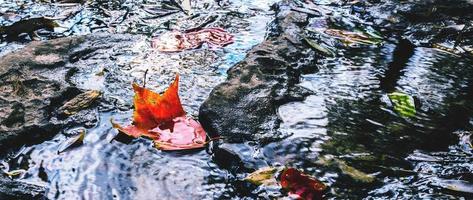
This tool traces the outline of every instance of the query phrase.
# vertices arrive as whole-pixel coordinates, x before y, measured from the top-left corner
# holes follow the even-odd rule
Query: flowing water
[[[96,125],[86,128],[87,132],[83,146],[58,154],[58,146],[67,139],[67,134],[81,127],[64,131],[53,139],[36,145],[23,147],[4,160],[4,169],[28,169],[21,181],[50,186],[46,196],[51,199],[227,199],[233,197],[274,198],[284,194],[264,187],[249,192],[237,186],[236,180],[241,177],[219,167],[205,150],[177,152],[162,152],[153,148],[150,140],[138,139],[128,144],[112,141],[118,132],[111,127],[110,118],[125,125],[130,121],[132,113],[130,81],[143,79],[144,72],[148,69],[147,86],[161,92],[172,79],[175,72],[181,73],[181,100],[188,114],[196,116],[199,107],[214,86],[225,79],[225,70],[244,58],[248,50],[264,40],[267,27],[273,17],[270,6],[277,1],[200,1],[195,7],[198,17],[190,18],[178,11],[163,17],[154,17],[163,12],[159,2],[145,1],[141,2],[125,1],[107,2],[95,1],[90,5],[36,3],[9,1],[0,4],[1,12],[15,11],[11,18],[36,15],[61,16],[61,28],[53,33],[39,34],[44,39],[102,32],[139,34],[144,38],[142,42],[123,52],[111,66],[98,66],[91,71],[81,72],[72,80],[84,89],[99,89],[115,101],[105,100],[97,108],[99,115]],[[248,144],[236,145],[239,151],[248,156],[274,166],[281,165],[297,167],[314,176],[330,186],[327,196],[331,198],[355,199],[418,198],[449,199],[468,198],[472,195],[452,190],[450,186],[464,186],[472,191],[473,153],[468,131],[472,129],[473,73],[473,60],[431,48],[414,47],[404,42],[397,44],[386,41],[380,45],[368,45],[353,47],[338,47],[336,57],[321,58],[314,65],[317,69],[304,74],[300,84],[315,93],[303,101],[285,104],[277,110],[283,122],[279,128],[292,136],[255,150]],[[236,36],[236,42],[222,49],[213,50],[206,47],[177,54],[162,54],[149,48],[149,38],[171,29],[188,29],[208,22],[213,26],[225,28]],[[417,114],[413,117],[403,117],[395,112],[387,94],[396,91],[401,91],[415,97]],[[20,47],[24,43],[1,44],[1,55]],[[102,78],[93,75],[105,68],[118,75]],[[346,14],[344,9],[333,9],[334,16]],[[48,177],[37,176],[43,167]],[[348,167],[361,171],[356,177]],[[336,160],[337,164],[328,164],[328,160]],[[375,177],[370,181],[362,181],[367,177]]]

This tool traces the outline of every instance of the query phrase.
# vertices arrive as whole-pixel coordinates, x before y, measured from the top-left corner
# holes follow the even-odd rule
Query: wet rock
[[[4,200],[31,199],[46,199],[45,194],[45,192],[46,188],[42,186],[11,180],[5,177],[0,177],[0,199]]]
[[[91,125],[97,120],[96,111],[91,110],[79,111],[87,108],[98,96],[98,92],[84,92],[68,79],[75,71],[91,68],[87,59],[89,55],[102,51],[110,51],[130,44],[135,38],[128,36],[118,35],[112,36],[98,35],[59,39],[41,42],[34,42],[22,49],[3,56],[0,61],[0,104],[0,149],[4,151],[8,148],[24,144],[37,143],[56,134],[60,128],[82,124]],[[62,118],[59,114],[67,111],[71,117]],[[61,111],[55,112],[62,106]],[[100,62],[94,59],[93,63]]]
[[[245,143],[241,144],[233,144],[225,143],[220,145],[217,145],[213,151],[213,157],[214,162],[218,164],[222,168],[226,169],[235,174],[240,173],[247,173],[252,172],[258,169],[263,167],[267,167],[268,165],[263,159],[259,158],[254,158],[253,156],[255,153],[255,148]]]
[[[375,27],[386,35],[395,36],[394,38],[405,37],[418,46],[432,47],[436,48],[440,46],[443,49],[450,49],[459,53],[471,54],[470,50],[473,45],[472,35],[473,29],[471,25],[473,21],[473,13],[471,12],[473,5],[471,1],[433,0],[431,1],[421,1],[401,3],[397,1],[382,1],[371,4],[361,4],[354,6],[353,11],[362,15],[362,18],[372,22]]]
[[[291,10],[291,6],[288,2],[275,5],[276,15],[269,38],[259,45],[252,49],[244,60],[233,67],[228,71],[228,79],[216,87],[200,108],[199,118],[205,129],[211,134],[217,134],[223,136],[226,141],[233,142],[239,142],[251,140],[259,141],[264,143],[284,137],[284,133],[277,131],[280,121],[276,113],[279,106],[290,101],[302,100],[312,92],[298,86],[301,73],[306,67],[313,67],[311,60],[307,61],[306,58],[313,58],[314,53],[302,43],[301,31],[308,19],[307,14]]]
[[[29,38],[33,38],[34,32],[38,30],[43,29],[50,31],[54,31],[54,28],[60,26],[52,19],[51,19],[43,17],[38,17],[40,18],[32,18],[24,20],[18,21],[8,26],[6,26],[0,27],[0,35],[6,35],[6,39],[11,41],[12,40],[17,40],[19,35],[19,34],[26,33],[31,37]]]
[[[5,55],[0,60],[0,111],[0,151],[3,155],[11,148],[26,144],[39,143],[53,136],[62,129],[79,126],[88,127],[94,126],[98,120],[97,109],[94,109],[94,102],[97,102],[100,95],[99,91],[82,89],[69,79],[77,72],[93,68],[98,63],[111,63],[110,57],[118,53],[117,49],[128,47],[135,43],[138,38],[127,35],[91,35],[78,37],[58,39],[40,42],[34,42],[19,50]],[[0,199],[34,199],[41,198],[46,188],[0,177]],[[91,56],[99,54],[104,56],[95,57]]]

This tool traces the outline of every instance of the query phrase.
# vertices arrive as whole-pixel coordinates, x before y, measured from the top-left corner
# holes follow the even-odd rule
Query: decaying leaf
[[[5,174],[11,178],[15,177],[20,176],[26,173],[27,171],[23,169],[17,169],[19,170],[14,170],[6,172],[4,172]]]
[[[438,182],[433,184],[440,186],[445,189],[450,190],[455,192],[468,193],[473,194],[473,183],[464,180],[446,179],[438,179]]]
[[[281,180],[280,180],[282,188],[288,190],[289,194],[297,197],[297,198],[310,200],[317,199],[322,199],[324,191],[327,189],[326,185],[314,178],[309,176],[294,168],[287,168],[282,172],[281,176]]]
[[[63,152],[74,147],[78,146],[82,144],[85,136],[85,129],[81,129],[81,130],[78,135],[71,137],[68,139],[63,143],[59,146],[58,150],[58,154]]]
[[[314,41],[311,40],[307,38],[304,38],[304,40],[310,47],[326,56],[331,57],[335,56],[335,52],[334,52],[328,48],[318,44]]]
[[[277,185],[278,183],[275,176],[278,171],[278,169],[273,167],[264,167],[266,168],[262,168],[248,175],[244,180],[254,184],[257,185],[264,185],[268,186],[273,185]]]
[[[370,183],[374,181],[375,181],[375,177],[372,175],[363,172],[351,166],[350,166],[344,161],[337,158],[329,157],[323,157],[318,159],[316,163],[321,165],[328,166],[332,166],[336,167],[344,174],[352,178],[353,180],[364,183]]]
[[[340,40],[348,44],[359,43],[357,44],[375,45],[381,43],[381,41],[379,38],[375,38],[369,35],[358,32],[354,32],[341,30],[335,29],[325,29],[324,33]]]
[[[163,150],[178,150],[200,148],[205,147],[206,133],[200,123],[193,119],[186,116],[180,101],[178,94],[178,87],[179,77],[177,74],[174,81],[165,92],[161,95],[145,88],[141,87],[133,83],[133,88],[135,92],[134,103],[133,125],[123,126],[112,122],[114,128],[125,134],[135,138],[143,136],[154,140],[156,148]]]
[[[471,56],[473,55],[473,50],[471,47],[467,46],[455,46],[454,44],[442,43],[435,43],[431,46],[435,49],[442,52],[447,53],[454,56],[466,55]]]
[[[388,94],[388,96],[394,107],[394,109],[400,116],[405,117],[411,117],[415,116],[416,112],[415,103],[413,97],[407,94],[400,92],[395,92]]]
[[[59,23],[58,25],[53,19],[42,17],[38,17],[40,18],[32,18],[19,21],[7,26],[0,27],[0,35],[4,35],[5,34],[7,39],[11,40],[15,40],[18,36],[18,35],[22,33],[26,33],[30,35],[30,37],[33,37],[33,32],[40,29],[45,29],[49,31],[54,31],[54,28],[59,27]]]
[[[220,28],[206,28],[204,29],[196,30],[181,32],[177,31],[173,31],[163,34],[157,38],[152,39],[151,44],[152,48],[156,48],[160,51],[165,52],[177,52],[189,49],[199,48],[202,44],[206,43],[212,47],[222,47],[227,45],[233,43],[233,36],[224,30]]]
[[[58,111],[60,114],[67,115],[72,115],[80,111],[81,110],[88,108],[95,100],[99,98],[100,94],[101,94],[100,91],[95,90],[91,90],[86,92],[85,92],[78,95],[64,104],[64,105],[60,107]]]

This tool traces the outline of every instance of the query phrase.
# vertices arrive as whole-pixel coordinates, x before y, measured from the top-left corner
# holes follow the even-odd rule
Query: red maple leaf
[[[181,104],[178,94],[178,89],[179,75],[176,75],[175,80],[162,95],[145,88],[141,87],[134,83],[133,88],[135,92],[134,101],[134,106],[133,121],[132,125],[122,127],[121,125],[112,122],[114,128],[116,128],[121,132],[132,137],[137,138],[141,136],[147,137],[154,140],[155,145],[158,149],[165,150],[176,150],[200,148],[205,146],[206,133],[199,122],[187,116]]]
[[[326,185],[319,181],[314,178],[307,175],[294,168],[288,168],[282,172],[281,177],[280,183],[282,188],[288,190],[289,194],[295,196],[299,199],[313,200],[318,199],[322,199],[324,190],[326,189]]]

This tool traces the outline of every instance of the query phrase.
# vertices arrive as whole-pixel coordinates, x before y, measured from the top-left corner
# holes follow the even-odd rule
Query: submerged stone
[[[74,84],[70,79],[78,70],[85,70],[93,68],[97,62],[106,63],[111,61],[107,56],[89,59],[90,55],[95,53],[107,55],[116,50],[130,45],[137,39],[128,35],[91,35],[78,37],[64,38],[32,43],[23,48],[5,55],[0,60],[0,109],[0,152],[5,155],[9,149],[23,145],[40,143],[58,133],[61,129],[77,126],[91,127],[98,122],[97,111],[92,108],[100,93],[99,91],[85,91]],[[34,199],[44,195],[45,188],[14,180],[0,178],[0,199]]]
[[[248,54],[246,58],[228,71],[228,79],[215,88],[200,108],[199,119],[206,130],[211,134],[217,134],[223,136],[227,142],[240,142],[254,140],[266,143],[286,136],[278,130],[280,119],[277,115],[277,108],[282,104],[293,101],[302,100],[312,92],[297,85],[304,68],[311,67],[311,62],[303,59],[313,58],[313,51],[305,51],[306,47],[301,36],[304,26],[307,22],[308,18],[307,14],[291,10],[290,3],[284,2],[276,5],[276,19],[274,25],[274,29],[267,40],[253,48]]]

